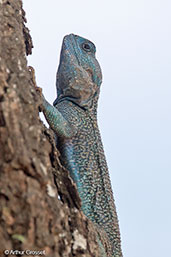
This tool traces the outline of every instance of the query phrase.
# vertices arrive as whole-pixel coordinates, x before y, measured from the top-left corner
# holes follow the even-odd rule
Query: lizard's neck
[[[79,99],[80,98],[75,98],[71,96],[65,96],[61,94],[59,94],[53,104],[54,106],[60,103],[61,102],[65,101],[69,101],[81,108],[81,109],[85,110],[89,117],[93,118],[93,120],[97,119],[97,112],[98,102],[99,94],[97,94],[86,104],[82,104],[81,100],[80,102]]]

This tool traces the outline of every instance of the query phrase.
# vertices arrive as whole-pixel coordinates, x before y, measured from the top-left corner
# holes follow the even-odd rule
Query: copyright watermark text
[[[30,255],[41,256],[46,254],[45,251],[46,250],[35,251],[37,250],[10,250],[6,249],[5,251],[4,249],[4,254],[7,255],[24,255],[24,254],[29,256]]]

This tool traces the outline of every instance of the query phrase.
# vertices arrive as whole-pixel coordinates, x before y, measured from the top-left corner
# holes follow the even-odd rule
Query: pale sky
[[[171,139],[170,135],[171,131],[171,49],[171,0],[106,0],[66,1],[24,0],[24,7],[34,44],[33,55],[28,58],[29,62],[36,70],[37,84],[43,88],[43,92],[47,100],[52,103],[56,97],[55,79],[62,40],[65,35],[72,33],[82,36],[94,42],[97,49],[97,56],[103,72],[103,81],[98,109],[99,123],[106,156],[109,168],[119,217],[124,257],[171,257],[171,251]]]

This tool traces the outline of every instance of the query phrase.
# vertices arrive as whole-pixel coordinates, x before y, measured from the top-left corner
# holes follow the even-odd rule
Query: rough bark
[[[87,219],[80,210],[81,204],[75,185],[72,181],[66,169],[61,166],[58,158],[59,154],[55,146],[52,132],[43,126],[42,122],[40,121],[38,111],[39,99],[36,94],[35,88],[27,66],[26,54],[31,54],[32,46],[32,41],[28,30],[25,25],[25,14],[22,8],[22,2],[19,0],[0,0],[0,256],[10,256],[11,254],[5,254],[3,250],[19,250],[21,256],[29,256],[25,249],[36,251],[45,250],[45,256],[61,256],[99,256],[95,232],[92,224]],[[12,256],[18,256],[17,252]]]

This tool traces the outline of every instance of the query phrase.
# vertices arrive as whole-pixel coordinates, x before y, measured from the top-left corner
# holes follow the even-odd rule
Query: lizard
[[[111,246],[111,254],[105,256],[115,257],[122,257],[120,234],[118,219],[106,160],[97,121],[97,111],[100,88],[102,81],[102,72],[99,64],[96,58],[96,48],[94,43],[82,37],[72,34],[64,36],[60,57],[60,61],[57,73],[56,83],[57,93],[57,97],[52,106],[41,93],[42,100],[41,109],[50,127],[54,132],[56,136],[56,144],[61,155],[60,159],[63,166],[67,168],[73,180],[76,184],[78,192],[82,202],[82,210],[84,214],[106,234]],[[105,257],[104,252],[101,256]]]

